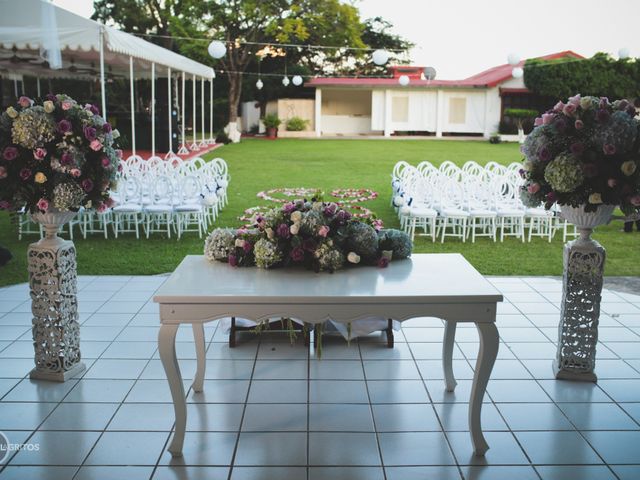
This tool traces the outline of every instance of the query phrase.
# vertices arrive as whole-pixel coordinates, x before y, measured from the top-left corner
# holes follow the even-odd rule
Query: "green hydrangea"
[[[21,111],[13,123],[12,130],[12,138],[13,142],[27,149],[34,149],[37,147],[42,146],[51,141],[55,138],[56,126],[51,116],[47,114],[42,106],[35,106]]]
[[[544,174],[545,179],[555,191],[563,193],[572,192],[584,182],[584,174],[579,160],[572,155],[563,154],[559,156],[547,165]]]
[[[348,227],[346,233],[346,251],[352,251],[365,258],[373,258],[377,256],[379,239],[376,231],[373,227],[362,222],[353,222]]]
[[[412,243],[410,237],[405,232],[395,229],[385,229],[378,232],[379,242],[379,250],[388,250],[393,252],[393,259],[404,259],[410,256],[412,252]]]
[[[258,267],[268,269],[279,263],[283,260],[283,254],[278,248],[276,244],[264,238],[262,238],[255,243],[254,250],[255,262]]]
[[[345,255],[339,250],[330,239],[319,246],[314,253],[319,269],[326,271],[333,272],[340,269],[344,266],[346,259]]]

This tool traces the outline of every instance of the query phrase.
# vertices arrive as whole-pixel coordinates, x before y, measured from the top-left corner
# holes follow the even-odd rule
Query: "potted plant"
[[[276,114],[266,114],[262,121],[264,125],[267,130],[267,138],[271,139],[275,139],[277,136],[277,131],[279,126],[282,122]]]
[[[286,123],[286,131],[304,131],[309,123],[310,121],[297,116],[290,118]]]
[[[519,143],[523,143],[525,136],[524,137],[523,122],[526,120],[534,119],[539,113],[535,110],[526,109],[508,108],[510,109],[505,109],[504,114],[505,116],[515,120],[518,131],[518,137]]]

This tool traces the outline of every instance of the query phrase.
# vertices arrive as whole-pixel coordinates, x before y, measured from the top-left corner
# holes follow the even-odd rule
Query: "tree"
[[[524,143],[524,137],[523,122],[526,120],[535,118],[539,113],[535,110],[529,109],[509,108],[504,110],[504,116],[508,117],[515,120],[518,130],[518,135],[520,143]]]

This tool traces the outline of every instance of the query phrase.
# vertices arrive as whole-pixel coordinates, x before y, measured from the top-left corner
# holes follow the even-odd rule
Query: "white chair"
[[[204,212],[204,208],[201,201],[201,184],[195,176],[187,176],[180,181],[179,196],[179,200],[174,208],[176,225],[178,238],[180,238],[183,233],[191,231],[198,232],[200,239],[206,228],[206,218]]]
[[[155,178],[153,185],[151,187],[151,195],[152,203],[144,207],[144,221],[146,237],[149,238],[150,233],[159,232],[166,232],[168,237],[171,238],[171,230],[173,222],[173,188],[171,180],[168,176],[163,175]]]
[[[424,234],[431,236],[432,242],[435,242],[436,234],[436,225],[438,213],[432,206],[432,202],[434,197],[433,187],[427,178],[420,174],[417,169],[413,169],[413,174],[408,180],[405,198],[407,200],[404,206],[400,208],[401,218],[401,225],[412,241],[414,240],[416,227],[423,228]]]
[[[471,237],[472,243],[475,243],[475,237],[489,237],[496,241],[496,223],[497,213],[492,207],[492,196],[482,168],[478,166],[479,170],[475,169],[473,173],[467,172],[463,185],[465,198],[466,208],[470,215],[469,220],[468,233]]]
[[[465,242],[467,234],[467,226],[470,215],[464,208],[464,191],[461,184],[456,179],[444,177],[440,183],[440,206],[438,211],[441,217],[441,243],[443,243],[446,236],[461,238],[462,242]]]
[[[500,241],[503,242],[505,236],[512,236],[520,238],[523,242],[525,241],[524,224],[525,211],[520,202],[519,197],[518,188],[505,176],[495,176],[490,182],[490,186],[493,197],[494,205],[494,209],[497,215],[498,226],[500,230]]]
[[[140,223],[143,208],[141,202],[141,188],[140,183],[136,177],[129,177],[120,182],[117,194],[118,204],[112,209],[113,213],[113,227],[115,239],[119,233],[130,233],[135,232],[137,240],[139,237],[139,221]]]

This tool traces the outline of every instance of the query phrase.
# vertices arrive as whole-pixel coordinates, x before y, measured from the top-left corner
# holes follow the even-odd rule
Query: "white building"
[[[463,80],[425,80],[422,67],[399,66],[390,68],[391,78],[313,78],[305,86],[315,88],[315,115],[311,122],[316,136],[352,135],[434,134],[438,137],[449,134],[489,136],[498,130],[505,108],[532,108],[543,111],[551,107],[551,99],[540,97],[527,90],[522,78],[513,78],[512,73],[513,66],[505,64],[487,70]],[[583,58],[571,50],[541,57],[544,59]],[[403,75],[409,76],[410,82],[407,86],[400,85],[399,78]],[[525,65],[523,60],[519,66]]]

